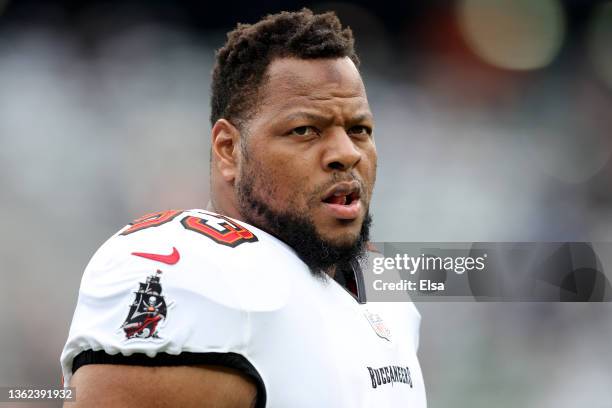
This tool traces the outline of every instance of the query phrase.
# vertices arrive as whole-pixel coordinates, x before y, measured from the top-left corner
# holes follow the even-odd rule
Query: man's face
[[[359,238],[368,211],[376,174],[376,148],[371,134],[373,122],[362,80],[353,62],[348,58],[306,60],[293,58],[281,58],[273,61],[267,69],[267,79],[262,86],[262,97],[242,136],[240,167],[235,189],[241,213],[247,220],[282,238],[282,232],[276,231],[260,206],[254,205],[253,201],[262,203],[267,212],[294,216],[311,224],[320,238],[331,245],[342,246],[353,245]]]

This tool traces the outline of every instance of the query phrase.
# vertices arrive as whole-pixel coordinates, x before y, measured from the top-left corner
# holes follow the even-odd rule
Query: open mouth
[[[361,192],[360,184],[355,180],[349,182],[341,182],[333,186],[323,195],[322,200],[323,203],[336,207],[354,207],[360,202]]]
[[[358,219],[362,212],[362,203],[361,196],[362,192],[360,183],[356,180],[341,182],[334,185],[323,195],[321,199],[325,213],[339,220],[353,220]]]
[[[357,191],[348,192],[338,191],[331,194],[331,195],[323,199],[323,202],[330,204],[341,205],[349,205],[358,200],[360,196]]]
[[[333,217],[340,220],[354,220],[358,218],[362,209],[360,184],[356,181],[350,182],[342,182],[335,185],[323,196],[322,200],[325,210]]]

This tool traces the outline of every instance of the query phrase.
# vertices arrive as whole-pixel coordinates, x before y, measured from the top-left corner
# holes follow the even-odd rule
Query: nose
[[[341,128],[328,135],[327,142],[325,146],[325,151],[323,155],[323,166],[326,171],[333,170],[338,170],[345,171],[350,170],[356,166],[361,159],[361,154],[354,142],[344,129]]]

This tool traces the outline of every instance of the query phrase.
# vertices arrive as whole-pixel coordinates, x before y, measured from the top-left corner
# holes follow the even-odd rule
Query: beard
[[[243,171],[236,184],[236,189],[239,211],[245,221],[273,235],[294,249],[297,255],[309,268],[314,275],[322,277],[324,273],[353,271],[358,272],[360,268],[360,261],[364,257],[369,235],[372,218],[367,209],[358,237],[351,242],[335,243],[325,239],[317,232],[314,222],[306,211],[279,211],[272,208],[254,193],[255,179],[251,174],[260,174],[254,171]],[[270,190],[265,188],[261,189],[256,190],[266,192]],[[318,194],[313,194],[318,204]],[[297,208],[290,204],[287,208]]]

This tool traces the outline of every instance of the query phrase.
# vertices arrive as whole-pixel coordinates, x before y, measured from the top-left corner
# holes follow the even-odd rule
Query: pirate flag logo
[[[156,274],[146,278],[146,282],[139,282],[139,287],[135,293],[135,299],[131,305],[127,316],[124,322],[120,328],[125,334],[125,340],[138,339],[161,339],[158,335],[158,329],[165,320],[167,316],[167,311],[173,304],[166,304],[166,300],[162,294],[162,289],[160,281],[162,270],[157,270]]]

